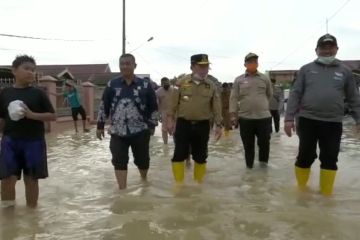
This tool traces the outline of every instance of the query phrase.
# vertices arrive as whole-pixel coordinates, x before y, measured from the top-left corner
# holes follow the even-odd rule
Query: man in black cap
[[[230,105],[229,110],[233,124],[236,125],[238,119],[240,130],[240,134],[245,151],[245,155],[246,165],[249,169],[253,168],[255,153],[255,136],[257,139],[257,143],[259,147],[259,161],[263,167],[267,166],[269,157],[271,126],[271,115],[269,109],[269,101],[272,95],[272,86],[269,78],[257,70],[258,66],[258,56],[254,53],[250,53],[245,56],[245,65],[246,69],[245,73],[237,77],[234,82],[230,98]]]
[[[301,67],[290,93],[285,118],[285,132],[290,137],[295,128],[294,122],[294,118],[297,113],[298,119],[299,150],[295,167],[295,173],[299,188],[305,188],[309,178],[311,165],[317,157],[316,153],[317,143],[321,152],[319,158],[321,163],[320,178],[320,192],[324,195],[331,195],[336,174],[338,157],[342,132],[342,122],[344,111],[344,100],[345,98],[354,112],[353,116],[356,122],[357,131],[360,131],[360,97],[354,80],[351,72],[340,60],[336,59],[338,48],[337,41],[335,37],[329,34],[325,34],[318,39],[317,45],[315,50],[318,58],[314,61]]]
[[[172,101],[168,114],[168,127],[170,134],[174,133],[175,141],[175,146],[174,155],[172,161],[172,167],[175,180],[177,184],[182,184],[184,180],[184,161],[188,158],[190,149],[192,157],[194,161],[194,178],[198,183],[202,182],[206,172],[206,164],[210,127],[210,121],[213,117],[216,126],[215,131],[215,138],[218,139],[221,137],[222,128],[221,101],[215,85],[209,78],[208,74],[209,70],[209,62],[207,54],[198,54],[191,56],[191,67],[192,73],[183,77],[178,83],[178,89],[174,89]],[[177,117],[176,122],[176,130],[174,129],[175,123],[175,116]]]

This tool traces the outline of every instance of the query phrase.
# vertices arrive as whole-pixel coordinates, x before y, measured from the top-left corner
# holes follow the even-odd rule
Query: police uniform
[[[245,150],[245,159],[247,168],[253,168],[255,153],[255,137],[257,138],[257,142],[259,149],[259,161],[265,164],[268,164],[270,146],[271,116],[269,109],[269,100],[272,96],[272,88],[270,80],[267,76],[257,71],[251,74],[247,71],[235,79],[230,98],[230,113],[237,113],[239,118],[240,134]],[[259,58],[255,53],[249,53],[245,58],[245,63],[254,58]]]
[[[177,183],[183,182],[184,176],[184,160],[188,158],[190,149],[192,157],[195,162],[194,167],[194,179],[201,183],[206,173],[206,164],[210,127],[210,121],[213,117],[216,125],[221,126],[222,119],[221,112],[221,101],[215,86],[208,78],[200,81],[196,80],[192,74],[190,74],[183,77],[178,83],[178,89],[174,89],[171,106],[168,115],[173,118],[177,115],[176,124],[176,128],[174,136],[175,140],[175,148],[172,162],[174,176]],[[205,53],[191,56],[191,64],[209,64],[208,57]]]

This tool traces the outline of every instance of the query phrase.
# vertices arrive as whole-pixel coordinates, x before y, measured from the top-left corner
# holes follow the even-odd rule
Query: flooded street
[[[296,187],[293,165],[297,150],[297,137],[287,138],[283,132],[272,135],[269,168],[262,168],[256,163],[253,170],[246,170],[241,141],[238,130],[234,130],[228,137],[224,137],[216,144],[211,140],[208,162],[208,171],[204,185],[197,185],[192,179],[192,167],[187,169],[186,184],[182,189],[175,189],[173,180],[170,161],[173,150],[172,140],[168,147],[163,145],[159,126],[151,142],[151,164],[148,183],[141,182],[138,171],[130,159],[127,190],[119,192],[115,181],[109,148],[109,135],[102,141],[96,140],[94,127],[89,134],[75,134],[71,127],[59,133],[47,136],[48,146],[49,178],[40,182],[40,192],[39,207],[34,210],[26,209],[25,204],[23,182],[18,182],[16,208],[0,208],[0,240],[16,239],[57,240],[84,239],[88,240],[143,239],[149,240],[174,239],[184,240],[213,239],[264,239],[279,240],[300,239],[355,240],[360,239],[360,225],[359,138],[353,134],[353,121],[345,127],[340,155],[339,169],[332,198],[324,198],[319,193],[319,160],[315,162],[311,175],[309,192],[299,192]]]

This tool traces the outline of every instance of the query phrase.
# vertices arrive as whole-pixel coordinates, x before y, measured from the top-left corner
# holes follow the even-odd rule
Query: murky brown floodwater
[[[163,146],[159,131],[151,141],[151,168],[147,185],[141,182],[137,171],[131,162],[129,170],[128,189],[122,192],[118,192],[113,174],[108,147],[109,136],[103,141],[97,141],[94,128],[90,134],[74,134],[71,128],[54,135],[48,136],[49,168],[51,177],[40,182],[41,189],[39,207],[35,210],[26,209],[25,204],[23,182],[17,183],[17,204],[15,208],[0,208],[0,240],[12,239],[21,240],[33,239],[40,240],[66,239],[106,240],[119,239],[140,240],[181,239],[185,240],[212,239],[271,239],[275,240],[306,239],[351,239],[360,240],[360,227],[359,138],[353,135],[350,125],[345,130],[334,197],[329,199],[324,198],[318,194],[319,161],[313,168],[310,185],[311,192],[302,193],[297,190],[293,172],[293,164],[297,149],[297,137],[287,138],[283,133],[273,136],[271,142],[271,156],[269,168],[264,169],[257,166],[251,171],[246,170],[238,131],[233,131],[231,135],[216,144],[211,143],[209,154],[208,174],[205,182],[201,187],[192,181],[192,169],[187,170],[186,186],[181,191],[174,191],[170,160],[174,145]]]

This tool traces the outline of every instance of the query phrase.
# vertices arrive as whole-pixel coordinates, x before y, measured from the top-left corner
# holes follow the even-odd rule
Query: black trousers
[[[272,117],[273,122],[274,124],[276,134],[278,131],[279,133],[280,125],[280,114],[278,110],[270,110]],[[271,133],[272,131],[272,126],[271,128]]]
[[[116,171],[117,170],[127,170],[127,167],[129,159],[129,147],[131,147],[134,159],[134,162],[138,169],[145,170],[149,169],[150,160],[149,151],[150,134],[149,130],[144,130],[138,134],[128,137],[122,137],[114,135],[111,135],[110,144],[110,149],[112,156],[112,163]]]
[[[259,148],[259,161],[267,163],[269,158],[270,145],[271,123],[271,118],[257,119],[241,119],[240,117],[239,122],[240,130],[240,134],[243,144],[245,151],[245,156],[246,164],[248,168],[252,168],[254,163],[255,151],[255,136],[257,139],[257,144]]]
[[[82,120],[86,120],[86,113],[83,107],[84,106],[78,106],[80,107],[72,108],[71,107],[72,117],[74,121],[77,121],[78,119],[78,114],[80,114],[82,118]]]
[[[210,124],[209,120],[195,121],[191,121],[180,118],[178,118],[176,124],[175,137],[175,146],[174,155],[172,161],[175,162],[181,162],[188,158],[191,150],[192,157],[195,162],[200,163],[205,163],[208,155],[208,145],[210,129]]]
[[[342,132],[342,122],[328,122],[308,119],[306,118],[300,117],[298,122],[299,132],[299,152],[297,157],[296,166],[303,168],[310,168],[313,163],[317,157],[316,150],[318,143],[319,145],[320,153],[319,158],[321,163],[320,167],[323,169],[333,170],[337,170],[337,164]]]

